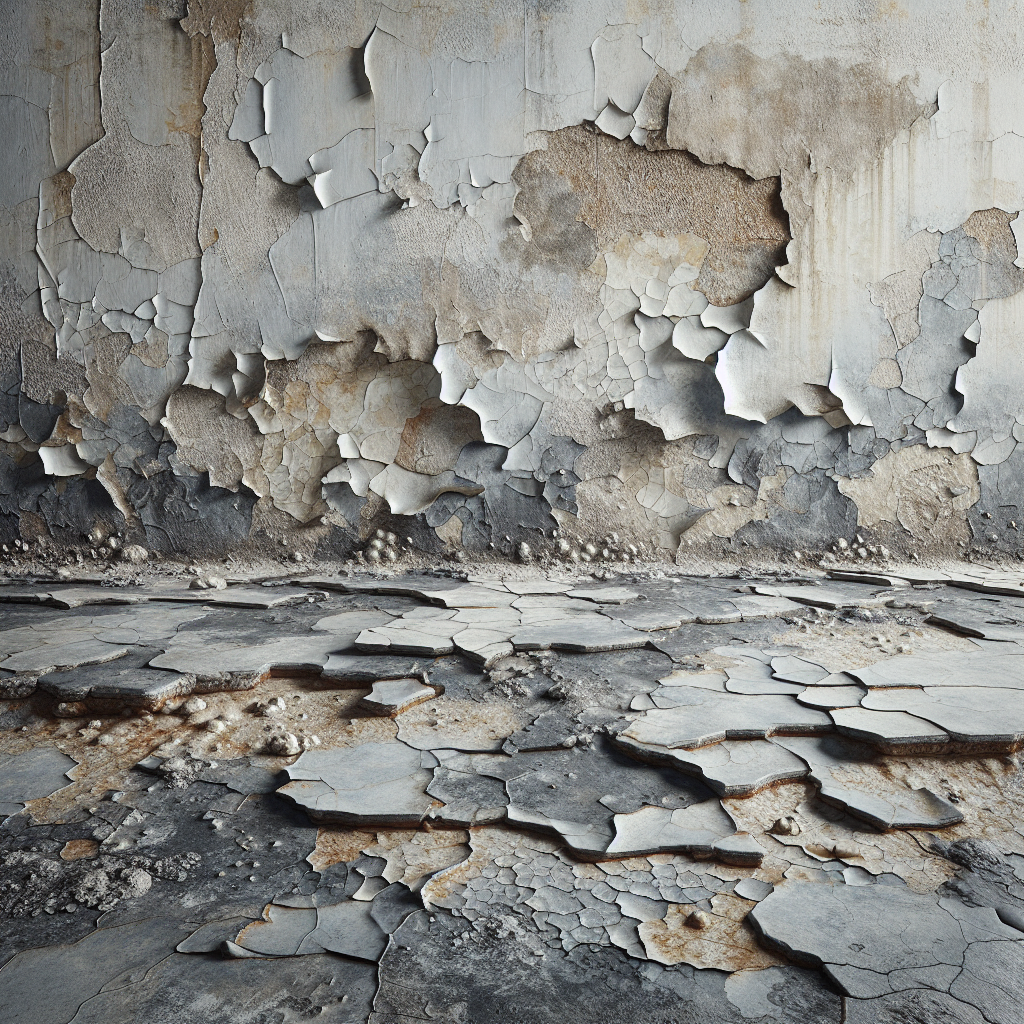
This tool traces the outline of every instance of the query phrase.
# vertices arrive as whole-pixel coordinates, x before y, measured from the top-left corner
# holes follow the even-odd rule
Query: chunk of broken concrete
[[[417,679],[405,678],[404,679],[384,680],[374,682],[370,693],[359,700],[359,706],[373,714],[394,717],[409,708],[437,696],[436,690]]]
[[[419,824],[434,802],[425,792],[438,761],[428,752],[416,750],[399,741],[387,743],[369,743],[353,747],[304,752],[293,765],[284,768],[290,781],[277,792],[303,807],[314,821],[348,824],[409,826]]]

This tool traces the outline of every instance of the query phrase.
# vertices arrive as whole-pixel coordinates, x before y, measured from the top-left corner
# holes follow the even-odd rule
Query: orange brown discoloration
[[[638,929],[648,955],[653,960],[666,964],[686,963],[698,968],[730,971],[762,969],[785,964],[783,959],[763,949],[745,918],[755,903],[726,893],[712,898],[712,911],[706,915],[708,923],[705,928],[695,929],[686,923],[693,908],[688,905],[670,905],[665,919],[642,923]]]
[[[61,859],[67,861],[73,861],[81,859],[91,859],[98,855],[100,843],[92,839],[69,840],[60,852]]]
[[[307,858],[314,870],[321,871],[332,865],[356,859],[364,849],[372,845],[376,840],[375,834],[371,832],[328,827],[319,827],[317,834],[316,843],[313,851]]]

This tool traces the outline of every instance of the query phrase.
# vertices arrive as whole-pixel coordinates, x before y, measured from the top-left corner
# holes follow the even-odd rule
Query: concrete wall
[[[818,551],[883,544],[896,553],[1021,552],[1024,508],[1024,194],[1024,6],[998,0],[619,2],[368,3],[355,0],[3,0],[0,46],[0,534],[55,545],[97,545],[109,532],[153,550],[192,554],[280,549],[345,556],[383,528],[401,550],[578,552],[616,532],[621,553]]]

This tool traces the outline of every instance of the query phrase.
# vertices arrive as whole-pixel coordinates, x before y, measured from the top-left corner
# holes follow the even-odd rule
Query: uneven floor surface
[[[649,569],[582,577],[519,567],[217,579],[8,576],[0,590],[0,999],[10,1024],[357,1022],[735,1024],[1020,1024],[1024,993],[1024,782],[1018,752],[1024,738],[1024,574],[967,565],[952,573],[916,567],[703,577]]]

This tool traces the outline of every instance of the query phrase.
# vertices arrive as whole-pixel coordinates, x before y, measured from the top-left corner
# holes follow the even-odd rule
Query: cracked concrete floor
[[[1018,753],[1024,736],[1024,578],[974,567],[948,574],[913,568],[700,578],[659,570],[587,577],[487,567],[457,573],[351,574],[181,582],[140,578],[125,586],[27,576],[0,585],[0,994],[9,1022],[465,1022],[953,1022],[1019,1024],[1024,987],[1024,788]]]

